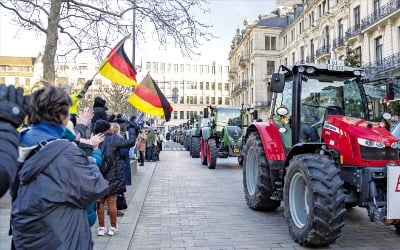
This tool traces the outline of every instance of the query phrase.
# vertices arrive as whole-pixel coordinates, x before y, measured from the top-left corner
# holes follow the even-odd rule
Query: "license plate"
[[[240,149],[236,147],[234,148],[233,149],[234,154],[235,153],[239,153],[240,151]]]

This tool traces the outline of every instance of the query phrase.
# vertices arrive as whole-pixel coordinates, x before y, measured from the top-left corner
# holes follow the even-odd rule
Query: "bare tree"
[[[198,21],[193,14],[194,11],[209,12],[202,7],[206,0],[94,0],[0,0],[0,6],[12,13],[13,20],[23,29],[36,31],[38,35],[45,34],[46,38],[45,49],[43,55],[43,79],[51,82],[55,81],[55,62],[56,56],[62,58],[73,56],[85,51],[91,51],[100,62],[105,50],[110,48],[110,41],[114,42],[116,37],[120,37],[129,34],[133,27],[132,20],[132,11],[135,10],[136,20],[136,41],[145,39],[147,27],[152,26],[158,38],[160,45],[172,44],[180,48],[184,55],[195,53],[202,39],[208,40],[212,38],[212,34],[207,31],[208,25]]]

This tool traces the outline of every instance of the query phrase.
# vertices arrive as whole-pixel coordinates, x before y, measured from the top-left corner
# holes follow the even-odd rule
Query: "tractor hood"
[[[339,151],[344,164],[374,166],[381,166],[385,165],[390,161],[397,161],[399,158],[398,143],[399,139],[394,136],[385,128],[376,123],[371,122],[356,118],[337,115],[331,115],[327,117],[322,130],[322,139],[329,147]]]

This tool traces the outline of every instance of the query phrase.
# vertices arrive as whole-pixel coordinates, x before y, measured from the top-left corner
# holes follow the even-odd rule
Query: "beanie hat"
[[[95,124],[94,129],[95,134],[102,133],[110,129],[111,126],[109,122],[101,119],[99,120],[97,120]]]
[[[104,108],[106,103],[106,102],[107,101],[102,98],[98,96],[96,98],[95,96],[94,103],[93,107],[102,107]]]

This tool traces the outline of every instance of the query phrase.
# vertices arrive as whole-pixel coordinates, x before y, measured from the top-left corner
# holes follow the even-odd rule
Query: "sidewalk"
[[[92,238],[95,244],[93,249],[102,250],[128,249],[140,214],[147,190],[154,172],[157,162],[145,162],[145,166],[138,166],[136,175],[132,176],[132,186],[128,186],[125,194],[128,205],[128,208],[124,212],[124,216],[118,218],[119,231],[113,236],[106,235],[101,237],[97,236],[97,223],[92,228]],[[10,250],[10,237],[8,236],[9,222],[9,217],[11,206],[10,207],[11,202],[8,194],[0,199],[0,250]],[[106,216],[106,223],[108,223],[108,216]]]
[[[145,162],[145,166],[138,166],[136,175],[132,177],[133,186],[128,186],[125,195],[128,204],[128,208],[124,210],[124,214],[122,217],[118,217],[118,232],[113,236],[106,235],[101,237],[97,236],[97,223],[92,228],[92,238],[95,244],[94,247],[95,250],[106,250],[125,249],[129,249],[131,241],[146,195],[155,167],[158,162]],[[106,225],[109,226],[108,219],[110,217],[106,216]]]

